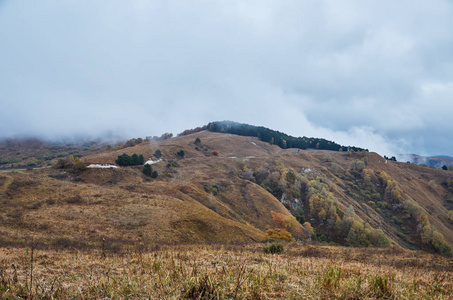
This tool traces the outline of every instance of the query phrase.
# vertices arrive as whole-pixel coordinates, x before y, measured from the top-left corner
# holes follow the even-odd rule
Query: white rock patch
[[[88,168],[118,168],[118,166],[109,164],[91,164],[86,167]]]
[[[161,159],[157,159],[159,160],[154,161],[151,159],[149,159],[149,160],[145,162],[145,166],[147,164],[152,165],[160,162],[161,161],[163,160]]]

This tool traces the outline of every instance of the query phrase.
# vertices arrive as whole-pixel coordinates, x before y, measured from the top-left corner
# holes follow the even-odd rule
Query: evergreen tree
[[[149,164],[145,164],[143,169],[143,173],[148,176],[151,176],[153,172],[152,169],[151,165]]]
[[[125,153],[121,154],[123,155],[118,156],[118,159],[116,161],[117,164],[121,166],[127,166],[131,165],[131,157]]]
[[[155,151],[154,156],[159,159],[160,157],[161,159],[162,155],[161,149],[160,151],[159,149]]]
[[[131,165],[139,165],[139,158],[137,154],[135,152],[131,157]]]

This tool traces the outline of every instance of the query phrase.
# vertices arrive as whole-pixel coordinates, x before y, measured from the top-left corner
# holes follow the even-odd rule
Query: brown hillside
[[[412,199],[426,212],[430,226],[442,234],[447,243],[453,244],[453,225],[448,219],[448,211],[453,209],[452,183],[453,173],[414,165],[387,161],[376,153],[350,153],[314,150],[283,149],[260,141],[256,138],[203,131],[195,134],[149,143],[145,142],[132,147],[89,155],[83,158],[86,163],[113,163],[120,154],[141,154],[148,160],[159,148],[164,160],[151,166],[159,173],[159,178],[149,179],[141,172],[142,166],[122,167],[115,169],[87,169],[79,172],[68,169],[48,169],[0,173],[0,194],[3,208],[0,214],[0,243],[19,246],[32,236],[46,246],[96,247],[104,240],[111,247],[143,241],[150,243],[236,242],[261,241],[266,230],[278,227],[270,211],[287,216],[301,208],[305,211],[304,219],[312,224],[321,239],[338,243],[349,243],[352,237],[335,235],[349,206],[353,206],[358,223],[367,223],[370,229],[381,229],[390,239],[391,243],[434,251],[430,244],[422,243],[420,238],[421,224],[403,208],[405,199]],[[338,220],[320,219],[309,206],[310,186],[324,186],[318,193],[330,192]],[[398,185],[399,199],[390,199],[390,188],[385,188],[379,178],[382,170]],[[365,171],[350,169],[358,161],[363,161],[364,168],[374,174],[366,190],[364,177]],[[185,154],[183,159],[176,154],[182,149]],[[197,137],[202,143],[194,144]],[[294,232],[302,230],[301,224]],[[260,176],[266,180],[260,183]]]

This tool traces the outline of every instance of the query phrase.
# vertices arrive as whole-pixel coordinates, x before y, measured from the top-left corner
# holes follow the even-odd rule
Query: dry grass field
[[[0,298],[5,299],[224,299],[453,299],[453,261],[443,257],[396,248],[378,249],[286,244],[284,254],[264,254],[260,243],[236,246],[219,245],[155,246],[151,249],[144,249],[140,243],[121,252],[114,253],[101,248],[87,252],[75,250],[53,251],[44,251],[31,248],[0,248]]]

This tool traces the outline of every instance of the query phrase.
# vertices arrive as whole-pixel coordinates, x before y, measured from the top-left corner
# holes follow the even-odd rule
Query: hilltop
[[[340,245],[361,246],[395,246],[448,254],[453,240],[453,224],[447,213],[453,209],[453,173],[405,163],[387,161],[378,154],[364,151],[353,152],[306,149],[282,148],[252,137],[203,130],[174,138],[149,142],[142,140],[123,148],[106,147],[86,153],[80,159],[87,164],[113,164],[122,153],[129,155],[137,154],[156,160],[154,155],[159,149],[163,160],[151,166],[160,176],[152,178],[142,174],[143,166],[132,166],[113,169],[87,169],[81,170],[48,168],[0,173],[0,184],[3,210],[0,214],[0,245],[24,246],[32,236],[44,248],[62,247],[95,248],[101,245],[115,249],[134,244],[139,240],[148,244],[197,243],[245,243],[262,241],[266,236],[266,230],[278,228],[289,231],[295,239],[305,243],[317,241]]]

